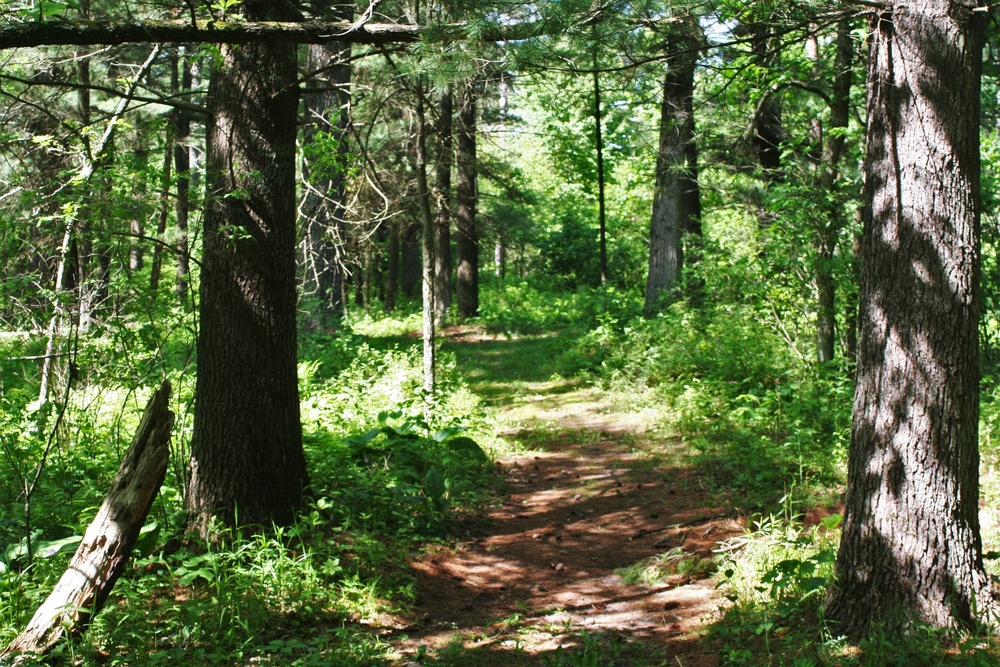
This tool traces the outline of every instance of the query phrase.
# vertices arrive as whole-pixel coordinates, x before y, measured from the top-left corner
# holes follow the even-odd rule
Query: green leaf
[[[803,589],[808,592],[813,592],[818,590],[825,589],[828,583],[828,579],[824,577],[808,577],[803,579],[801,584]]]
[[[7,546],[4,553],[4,561],[9,564],[14,562],[27,555],[28,551],[27,540],[23,538],[21,541]],[[37,538],[41,535],[41,530],[32,531],[31,538],[33,542],[37,542]]]
[[[66,3],[52,2],[43,0],[38,6],[38,12],[43,17],[63,16],[65,13],[68,7]]]
[[[432,466],[425,475],[423,482],[424,493],[431,499],[443,498],[447,490],[444,474],[437,466]]]
[[[468,437],[462,436],[446,441],[452,452],[483,462],[488,462],[488,457],[481,447],[475,441]]]
[[[35,555],[42,558],[49,558],[64,552],[75,551],[78,545],[82,540],[82,536],[78,535],[75,535],[58,540],[38,542],[35,546]]]
[[[179,583],[186,586],[191,584],[199,578],[208,583],[212,582],[215,574],[210,570],[206,568],[199,568],[194,570],[189,571],[179,578]]]
[[[155,521],[142,527],[136,541],[134,549],[137,555],[141,557],[145,557],[150,555],[155,547],[160,533],[160,526]]]
[[[432,437],[433,440],[440,443],[449,439],[465,430],[463,427],[449,427],[437,431]]]

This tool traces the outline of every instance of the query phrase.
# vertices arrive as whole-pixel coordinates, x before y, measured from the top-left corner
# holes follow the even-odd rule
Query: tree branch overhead
[[[465,38],[473,26],[464,23],[430,26],[388,23],[322,22],[235,21],[168,19],[144,21],[53,21],[9,25],[0,29],[0,49],[35,47],[46,45],[85,45],[92,44],[115,45],[130,43],[217,43],[240,44],[267,42],[323,43],[331,41],[373,45],[416,42],[420,40],[437,41]],[[542,33],[546,29],[539,21],[475,29],[475,36],[483,41],[507,41],[525,39]]]

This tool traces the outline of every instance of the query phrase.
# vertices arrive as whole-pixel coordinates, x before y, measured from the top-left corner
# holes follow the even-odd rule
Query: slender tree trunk
[[[183,303],[187,293],[190,269],[189,258],[188,230],[190,207],[191,163],[190,131],[191,115],[187,110],[177,110],[175,117],[175,128],[174,159],[177,177],[177,197],[175,211],[175,220],[177,232],[176,259],[176,293],[179,301]],[[191,90],[193,83],[192,56],[181,47],[182,51],[172,73],[171,89],[187,92]],[[177,72],[177,64],[181,69]]]
[[[501,279],[504,279],[506,274],[507,252],[506,246],[502,240],[495,241],[494,250],[494,270],[495,276]]]
[[[144,234],[144,227],[140,218],[135,217],[130,220],[130,234],[131,232],[129,255],[129,271],[134,272],[141,270],[144,265],[144,256],[142,242],[142,238]]]
[[[475,82],[471,80],[463,86],[460,100],[459,125],[457,136],[456,228],[457,278],[457,299],[458,317],[463,319],[476,317],[478,313],[479,297],[479,259],[478,234],[476,225],[477,193],[477,157],[476,150],[477,92]]]
[[[440,327],[445,325],[451,304],[451,237],[450,228],[451,216],[450,203],[453,153],[452,149],[453,107],[453,92],[450,85],[442,94],[440,99],[437,131],[438,139],[438,151],[436,167],[436,184],[433,195],[436,201],[435,232],[435,308],[436,326]]]
[[[685,232],[701,224],[692,221],[699,218],[700,207],[696,168],[689,160],[698,153],[690,147],[694,145],[694,122],[693,109],[694,71],[697,54],[695,50],[696,43],[686,33],[670,37],[667,46],[667,69],[664,78],[661,112],[659,146],[656,169],[656,185],[650,227],[650,253],[645,298],[645,313],[654,316],[672,298],[679,285],[683,263],[683,244]]]
[[[154,244],[150,270],[150,292],[153,298],[156,298],[159,287],[162,269],[162,260],[163,250],[161,245],[164,240],[169,214],[170,185],[173,156],[174,128],[173,121],[166,128],[164,145],[164,155],[161,172],[160,208],[158,212],[156,234],[157,243]]]
[[[820,188],[830,203],[821,218],[815,244],[817,258],[816,273],[816,283],[818,296],[817,321],[817,358],[820,363],[831,361],[835,354],[836,328],[836,283],[834,273],[835,254],[840,236],[845,223],[838,195],[839,164],[846,138],[845,131],[849,123],[850,107],[850,93],[852,82],[853,47],[851,39],[851,23],[849,19],[838,21],[835,63],[835,78],[831,97],[829,129],[825,132],[820,169]]]
[[[384,308],[387,313],[394,311],[396,306],[396,293],[399,282],[400,256],[400,232],[399,225],[394,220],[389,222],[390,230],[388,253],[388,267],[385,284],[385,291]]]
[[[95,318],[98,302],[96,279],[97,246],[94,207],[101,191],[100,186],[94,187],[93,174],[103,166],[103,159],[99,163],[93,155],[87,155],[87,162],[92,165],[91,186],[83,195],[77,212],[79,237],[75,245],[75,284],[78,291],[78,312],[81,328],[86,329]],[[91,122],[91,97],[90,93],[91,79],[90,57],[78,53],[77,72],[77,110],[80,122],[83,127],[88,127]],[[90,154],[92,150],[88,137],[84,133],[83,138],[86,153]],[[84,5],[89,11],[89,2]]]
[[[609,275],[607,257],[605,186],[605,174],[602,127],[601,91],[596,51],[593,61],[593,81],[594,103],[595,136],[597,159],[599,232],[599,260],[601,285],[607,284]]]
[[[684,272],[683,276],[687,299],[693,305],[701,304],[704,291],[704,279],[700,271],[694,270],[699,267],[702,255],[703,233],[701,199],[699,176],[699,152],[697,144],[693,110],[693,96],[692,99],[692,140],[686,144],[686,190],[684,194],[688,213],[684,247]],[[699,31],[699,38],[704,36]]]
[[[844,526],[836,567],[837,581],[826,610],[840,632],[859,637],[876,625],[891,633],[916,622],[938,627],[969,626],[998,610],[983,563],[978,513],[979,487],[978,423],[979,419],[980,217],[979,99],[985,17],[974,5],[940,0],[916,0],[903,7],[876,10],[871,17],[865,193],[866,214],[861,260],[859,352]]]
[[[853,292],[847,301],[845,309],[845,354],[852,367],[856,364],[858,348],[858,316],[859,306],[857,293]],[[861,235],[855,233],[852,244],[852,256],[854,260],[851,267],[855,286],[860,284],[860,264],[859,259],[861,252]]]
[[[836,240],[828,235],[824,235],[817,239],[816,248],[816,273],[815,277],[817,292],[817,313],[816,318],[817,334],[817,361],[822,364],[833,360],[835,355],[836,329],[836,283],[833,273],[833,268],[835,260]]]
[[[297,114],[296,55],[295,45],[221,46],[221,57],[212,72],[209,94],[210,121],[207,139],[207,198],[204,219],[204,241],[200,288],[200,318],[195,418],[191,446],[191,471],[186,503],[194,525],[205,533],[214,518],[233,526],[291,522],[308,483],[302,444],[297,378],[296,319],[296,242],[295,147]],[[286,5],[259,0],[245,0],[239,7],[248,20],[297,20],[298,14]]]
[[[363,280],[361,293],[364,312],[368,314],[370,310],[374,272],[374,250],[374,243],[371,241],[365,244],[362,256],[362,269]]]
[[[129,224],[130,235],[129,240],[129,274],[133,275],[144,267],[145,260],[144,245],[145,226],[142,217],[136,215],[130,219]],[[142,174],[149,171],[149,155],[147,146],[142,142],[132,151],[136,159],[138,169]]]
[[[424,85],[421,78],[418,86],[416,108],[417,121],[416,166],[419,205],[422,224],[422,267],[423,371],[423,388],[429,406],[435,391],[435,314],[435,236],[434,219],[431,211],[430,196],[427,174],[427,124],[425,115],[424,92]]]

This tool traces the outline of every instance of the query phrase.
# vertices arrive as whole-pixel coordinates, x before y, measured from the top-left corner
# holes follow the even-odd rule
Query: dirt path
[[[515,400],[505,402],[506,417],[520,426],[508,435],[532,443],[533,451],[498,462],[506,474],[507,490],[501,504],[481,519],[461,526],[466,536],[455,548],[435,548],[413,565],[418,582],[417,610],[405,638],[396,646],[411,661],[421,653],[439,657],[442,664],[481,665],[562,664],[552,655],[560,646],[577,650],[599,637],[605,651],[619,651],[623,664],[715,665],[715,650],[703,640],[703,628],[717,617],[721,599],[708,575],[709,563],[718,542],[743,530],[731,509],[716,504],[700,486],[694,473],[684,466],[679,444],[650,439],[635,416],[615,408],[601,392],[563,382],[520,382]],[[625,579],[646,579],[646,583],[628,583]],[[448,662],[449,650],[458,661]],[[635,652],[641,661],[628,658]]]

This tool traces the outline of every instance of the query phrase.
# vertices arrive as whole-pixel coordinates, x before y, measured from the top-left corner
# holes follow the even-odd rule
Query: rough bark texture
[[[690,220],[698,214],[692,203],[691,192],[697,193],[698,187],[694,174],[695,165],[689,163],[689,156],[696,155],[690,148],[694,141],[693,93],[696,55],[690,39],[672,37],[667,44],[667,69],[664,79],[656,173],[656,185],[650,227],[650,248],[644,311],[649,315],[657,313],[668,300],[679,283],[683,261],[683,235],[692,225]]]
[[[973,3],[922,0],[874,15],[871,26],[865,197],[867,209],[861,259],[859,352],[844,529],[837,562],[837,585],[828,604],[828,617],[839,623],[839,630],[855,637],[877,623],[892,631],[915,621],[936,626],[969,625],[995,606],[983,566],[978,515],[979,299],[979,226],[980,220],[979,101],[983,22]]]
[[[115,583],[122,573],[165,475],[169,456],[169,442],[175,414],[168,409],[170,385],[166,381],[148,403],[140,424],[110,489],[68,567],[45,602],[39,607],[25,630],[6,648],[0,657],[26,653],[42,654],[48,652],[67,634],[75,635],[83,631],[103,606]]]
[[[186,502],[194,524],[204,532],[214,517],[227,524],[251,525],[291,521],[307,483],[301,433],[297,379],[295,222],[296,54],[294,45],[222,46],[220,64],[213,70],[209,93],[211,117],[208,133],[207,180],[198,351],[197,403],[192,440],[190,480]],[[287,6],[260,0],[241,4],[248,19],[289,18]]]
[[[453,152],[452,130],[453,126],[453,90],[449,85],[442,94],[440,99],[437,131],[438,141],[438,152],[436,166],[436,184],[434,190],[434,197],[436,201],[436,211],[434,223],[435,239],[435,320],[438,327],[444,326],[451,306],[451,234],[450,230],[451,214],[450,200],[451,192]]]
[[[477,156],[476,152],[477,90],[474,82],[470,81],[463,87],[460,100],[459,125],[457,137],[456,212],[456,240],[457,272],[456,299],[459,318],[472,318],[478,316],[479,294],[479,259],[478,234],[476,225],[477,201]]]

